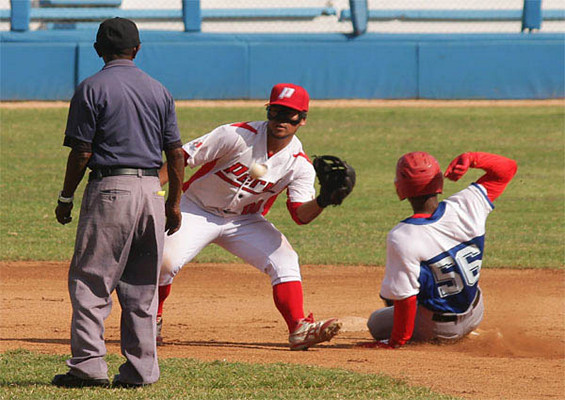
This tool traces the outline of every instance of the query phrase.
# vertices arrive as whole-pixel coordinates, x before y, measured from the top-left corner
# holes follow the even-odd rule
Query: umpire
[[[72,304],[71,343],[72,358],[66,361],[71,371],[54,377],[52,384],[64,387],[109,386],[107,365],[105,361],[104,322],[112,308],[111,294],[115,289],[121,306],[121,351],[126,358],[112,384],[118,387],[135,387],[155,383],[159,377],[155,340],[155,325],[157,306],[157,286],[165,231],[170,235],[179,229],[181,222],[179,203],[184,172],[183,157],[173,98],[163,86],[136,67],[133,61],[140,48],[139,32],[134,22],[119,17],[101,22],[93,47],[105,63],[104,69],[80,83],[71,101],[63,145],[70,147],[63,189],[60,193],[55,213],[58,223],[67,224],[72,220],[73,195],[87,168],[91,169],[82,202],[74,252],[69,271],[68,287]],[[162,164],[162,151],[168,160],[169,194],[166,203],[159,182],[158,171]]]

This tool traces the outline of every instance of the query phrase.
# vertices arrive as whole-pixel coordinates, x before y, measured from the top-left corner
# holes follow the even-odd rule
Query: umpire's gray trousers
[[[442,314],[438,315],[424,307],[419,305],[417,311],[412,341],[428,341],[432,340],[451,341],[455,341],[462,338],[478,327],[483,318],[484,310],[483,296],[479,289],[474,302],[464,313],[458,314]],[[368,320],[367,325],[372,336],[377,340],[389,339],[391,335],[393,327],[394,307],[385,307],[372,313]]]
[[[71,343],[72,358],[67,361],[72,374],[85,378],[108,378],[108,369],[105,360],[104,321],[110,313],[112,305],[111,294],[115,289],[121,306],[121,350],[127,361],[119,368],[118,380],[126,383],[147,384],[157,382],[159,375],[155,340],[157,300],[157,285],[163,249],[165,220],[164,197],[157,192],[161,190],[158,178],[150,176],[120,175],[91,180],[86,187],[81,207],[74,253],[69,272],[69,292],[72,304]]]

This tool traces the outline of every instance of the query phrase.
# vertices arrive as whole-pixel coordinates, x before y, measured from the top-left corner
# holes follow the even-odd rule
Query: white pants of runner
[[[483,296],[479,289],[477,296],[479,296],[478,302],[474,302],[465,313],[457,314],[442,314],[445,316],[454,316],[454,321],[435,321],[433,317],[435,313],[422,306],[418,306],[412,341],[428,341],[436,339],[443,341],[455,341],[462,338],[478,327],[483,318],[484,310]],[[372,336],[377,340],[389,339],[392,333],[393,323],[394,307],[385,307],[372,313],[368,320],[367,325]]]
[[[183,196],[181,200],[181,207],[182,221],[181,228],[175,234],[165,237],[163,260],[160,277],[160,286],[171,284],[176,274],[202,250],[213,242],[252,265],[259,270],[269,275],[273,286],[280,283],[301,280],[298,256],[284,235],[260,214],[238,215],[223,217],[207,212]]]

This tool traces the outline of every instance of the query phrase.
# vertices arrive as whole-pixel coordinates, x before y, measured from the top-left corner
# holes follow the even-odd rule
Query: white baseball
[[[255,163],[251,166],[250,171],[250,175],[253,179],[257,179],[262,177],[263,176],[267,173],[267,166],[263,164],[259,164]]]

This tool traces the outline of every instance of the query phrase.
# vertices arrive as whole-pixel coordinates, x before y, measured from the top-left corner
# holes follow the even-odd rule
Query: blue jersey
[[[463,313],[469,308],[477,292],[484,249],[484,240],[486,219],[494,206],[487,196],[484,187],[478,184],[473,184],[441,202],[432,216],[428,218],[407,218],[390,231],[387,237],[387,257],[385,277],[381,289],[381,297],[392,300],[401,300],[417,294],[419,304],[431,310],[444,313]]]
[[[484,235],[460,244],[428,260],[421,263],[421,269],[419,278],[420,288],[418,296],[418,303],[431,310],[446,313],[461,313],[465,312],[474,299],[477,292],[484,247]]]

